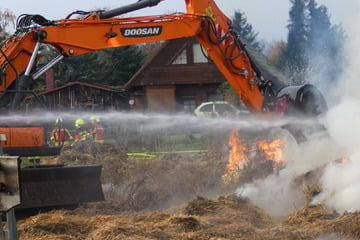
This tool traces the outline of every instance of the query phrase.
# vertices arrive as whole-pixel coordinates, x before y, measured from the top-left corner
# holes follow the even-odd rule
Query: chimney
[[[45,73],[46,79],[46,90],[50,90],[54,88],[55,87],[54,80],[54,72],[53,68],[51,68]]]

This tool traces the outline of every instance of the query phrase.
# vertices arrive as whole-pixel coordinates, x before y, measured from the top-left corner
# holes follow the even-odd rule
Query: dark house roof
[[[179,38],[181,39],[176,39],[164,41],[161,46],[151,55],[139,70],[125,85],[124,88],[128,89],[132,87],[143,86],[179,85],[190,84],[221,83],[226,81],[222,74],[218,69],[213,62],[199,63],[194,63],[192,59],[189,55],[193,54],[192,50],[193,44],[199,42],[194,38]],[[188,52],[188,63],[184,64],[172,64],[173,62],[185,49]]]
[[[122,92],[126,90],[119,89],[121,90],[117,90],[102,86],[92,84],[81,82],[72,82],[67,84],[66,84],[62,86],[47,90],[43,92],[36,94],[36,96],[39,96],[47,94],[53,92],[59,91],[59,90],[67,88],[71,86],[79,85],[86,86],[92,88],[98,89],[111,92]],[[29,99],[35,96],[33,95],[29,96],[25,99]]]

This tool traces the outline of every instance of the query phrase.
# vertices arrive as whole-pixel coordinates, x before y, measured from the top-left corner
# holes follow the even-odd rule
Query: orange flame
[[[226,172],[231,172],[235,170],[242,169],[243,169],[247,161],[247,157],[246,155],[247,149],[243,141],[240,137],[239,130],[239,128],[236,128],[231,131],[230,137],[228,141],[228,144],[230,148],[229,155],[229,161],[226,167]]]
[[[342,156],[342,157],[335,160],[334,162],[337,164],[341,164],[342,165],[347,163],[348,161],[348,160],[347,156]]]
[[[278,169],[283,167],[285,162],[283,154],[284,143],[281,139],[269,140],[265,139],[252,143],[252,147],[248,149],[246,142],[240,137],[239,128],[234,128],[231,132],[228,142],[229,147],[230,147],[228,164],[227,164],[225,173],[231,173],[237,170],[244,169],[247,163],[257,155],[255,154],[260,153],[265,159],[265,161],[272,161],[274,169]]]
[[[278,164],[284,164],[285,161],[283,155],[284,142],[280,139],[276,139],[274,140],[262,140],[258,142],[258,148],[263,151],[264,156],[269,160],[273,161]]]

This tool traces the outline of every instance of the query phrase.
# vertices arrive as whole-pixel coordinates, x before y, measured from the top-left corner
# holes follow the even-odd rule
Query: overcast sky
[[[288,14],[290,6],[290,0],[285,0],[214,0],[227,16],[232,17],[235,10],[239,10],[245,13],[249,23],[253,25],[255,31],[259,33],[259,38],[270,42],[274,40],[286,40],[287,32],[286,26],[289,18]],[[8,9],[18,16],[24,13],[35,14],[39,14],[51,20],[65,18],[67,14],[73,11],[78,10],[110,9],[119,7],[128,4],[136,2],[136,0],[60,0],[0,0],[0,10]],[[358,11],[360,4],[360,0],[317,0],[318,4],[323,4],[328,8],[331,18],[332,24],[337,24],[342,23],[345,27],[350,23],[352,18]],[[141,15],[149,15],[169,13],[180,11],[185,12],[185,0],[166,0],[154,7],[148,8],[134,12],[128,15],[134,16]]]

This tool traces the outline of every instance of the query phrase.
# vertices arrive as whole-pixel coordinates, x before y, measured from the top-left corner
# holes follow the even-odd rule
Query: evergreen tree
[[[62,85],[71,82],[77,81],[110,86],[121,85],[125,84],[142,65],[146,56],[137,46],[126,46],[124,47],[114,48],[101,50],[82,55],[67,58],[55,67],[55,73],[56,85]]]
[[[102,68],[99,68],[98,62],[96,60],[97,56],[96,52],[86,54],[73,57],[65,58],[57,67],[55,74],[56,85],[58,86],[66,84],[66,83],[80,81],[80,82],[95,83],[97,78],[95,77],[96,71],[102,71]]]
[[[123,85],[138,71],[145,61],[146,55],[138,46],[127,46],[123,47],[114,49],[111,55],[112,62],[108,81],[107,81],[109,85]]]
[[[307,66],[307,59],[306,55],[304,51],[305,50],[308,38],[308,26],[307,9],[306,0],[290,0],[292,7],[289,14],[290,18],[289,23],[287,27],[289,31],[288,36],[287,43],[286,47],[282,53],[279,60],[279,67],[287,76],[292,84],[299,84],[305,81],[305,74]]]
[[[314,1],[316,0],[310,0],[308,5],[309,13],[309,22],[308,45],[308,49],[315,50],[318,52],[326,52],[327,50],[326,45],[322,44],[323,34],[328,35],[331,25],[329,17],[327,11],[327,7],[323,6],[318,7],[316,2]]]
[[[254,48],[260,52],[264,49],[264,44],[258,41],[257,36],[258,38],[258,32],[255,32],[252,25],[248,22],[246,17],[244,16],[246,15],[238,10],[234,12],[233,22],[233,26],[234,30],[238,33],[240,37],[246,40],[247,44],[249,44]]]
[[[345,36],[344,32],[340,26],[331,26],[330,18],[326,7],[322,5],[318,6],[315,0],[310,0],[308,7],[309,9],[309,25],[310,27],[308,37],[308,42],[306,51],[308,58],[309,65],[308,70],[308,77],[310,81],[314,81],[321,85],[323,79],[326,79],[326,86],[329,82],[333,83],[337,80],[342,71],[342,53]]]
[[[278,64],[279,68],[286,74],[292,84],[300,84],[306,82],[316,83],[316,85],[322,85],[324,79],[326,79],[325,85],[329,86],[329,80],[332,84],[339,77],[342,67],[342,52],[345,39],[345,35],[341,26],[332,26],[327,8],[324,5],[318,6],[315,0],[291,0],[292,6],[289,14],[290,18],[288,27],[289,31],[287,44],[280,56]]]

